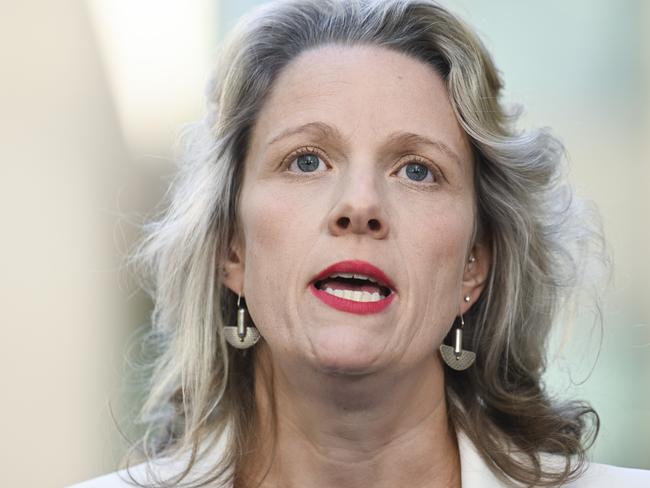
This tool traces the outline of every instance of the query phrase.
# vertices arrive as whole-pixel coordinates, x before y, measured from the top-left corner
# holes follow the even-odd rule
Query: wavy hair
[[[465,432],[492,470],[501,477],[536,486],[558,486],[580,475],[586,451],[598,430],[598,416],[588,404],[579,401],[559,402],[546,391],[543,381],[549,332],[581,290],[598,302],[595,291],[586,287],[586,274],[592,262],[603,263],[606,257],[597,214],[574,194],[564,175],[564,148],[548,129],[519,131],[514,127],[520,111],[507,109],[501,100],[502,82],[490,56],[478,37],[460,19],[430,0],[282,0],[263,5],[241,19],[223,45],[207,93],[207,110],[203,119],[185,128],[180,138],[179,172],[171,185],[165,210],[145,228],[145,237],[131,257],[145,278],[145,287],[154,301],[149,338],[155,357],[140,418],[147,430],[127,459],[131,465],[137,459],[176,458],[187,452],[183,469],[171,480],[157,480],[153,485],[196,486],[235,477],[234,467],[242,463],[258,426],[253,387],[254,350],[244,354],[226,346],[221,327],[234,322],[235,296],[222,284],[219,264],[227,255],[238,226],[238,199],[242,184],[243,166],[252,128],[269,91],[281,70],[303,51],[328,44],[384,46],[429,64],[444,79],[456,117],[469,138],[474,153],[477,239],[491,246],[492,264],[486,289],[467,315],[466,337],[477,356],[476,365],[463,372],[447,370],[444,382],[451,425]],[[225,442],[224,455],[202,479],[190,480],[191,470],[217,442]],[[550,471],[543,462],[545,453],[558,454],[563,468]]]

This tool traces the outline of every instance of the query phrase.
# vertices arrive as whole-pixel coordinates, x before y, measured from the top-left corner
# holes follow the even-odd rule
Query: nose
[[[365,175],[361,177],[351,177],[344,183],[335,206],[333,207],[328,219],[328,227],[331,234],[337,236],[348,234],[366,234],[375,239],[385,239],[389,231],[388,220],[385,213],[385,207],[386,203],[383,199],[372,176]]]

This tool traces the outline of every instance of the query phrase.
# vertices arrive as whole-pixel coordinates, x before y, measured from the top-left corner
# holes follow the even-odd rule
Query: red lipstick
[[[357,260],[349,260],[336,263],[321,271],[312,281],[310,285],[311,292],[319,299],[327,305],[341,311],[358,314],[370,314],[379,313],[386,309],[392,302],[396,295],[396,288],[392,281],[382,270],[371,264],[365,261]],[[362,275],[375,281],[375,285],[379,288],[383,290],[381,295],[386,295],[377,301],[361,302],[333,295],[330,293],[316,286],[318,282],[338,273]]]
[[[328,267],[319,273],[312,281],[313,282],[321,280],[335,273],[351,273],[365,275],[375,280],[384,286],[388,287],[395,292],[396,288],[390,279],[381,269],[365,261],[359,260],[348,260],[336,263]]]

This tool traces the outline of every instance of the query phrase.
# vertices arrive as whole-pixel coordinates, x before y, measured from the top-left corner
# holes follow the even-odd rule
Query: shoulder
[[[574,481],[563,485],[563,488],[610,488],[614,487],[635,488],[650,488],[650,471],[639,469],[624,468],[596,463],[587,463],[582,474]],[[463,432],[459,432],[458,437],[461,461],[461,476],[463,488],[507,488],[522,487],[516,482],[507,483],[497,477],[490,469],[478,452],[476,448]],[[542,456],[540,460],[546,470],[564,470],[564,459],[553,455],[547,454]]]
[[[152,485],[157,486],[162,482],[170,482],[186,469],[186,463],[177,460],[173,461],[166,459],[158,459],[152,461],[136,465],[73,485],[67,488],[131,488],[143,485],[146,486]],[[191,481],[193,475],[198,474],[199,470],[195,470],[185,481]],[[202,468],[199,463],[196,468]]]
[[[95,478],[71,486],[68,488],[123,488],[137,486],[136,483],[143,484],[153,481],[148,464],[141,464],[133,467],[127,471],[126,469],[118,471]]]
[[[565,484],[562,488],[611,488],[617,486],[628,488],[650,488],[650,471],[641,469],[627,468],[591,462],[587,462],[582,469],[582,473],[573,481]],[[542,464],[550,470],[556,469],[561,472],[564,468],[564,458],[557,456],[544,453],[541,457]]]
[[[589,463],[584,473],[575,481],[566,485],[567,488],[610,488],[615,486],[619,486],[627,488],[646,488],[650,487],[650,471],[641,469],[626,468],[596,463]]]
[[[164,457],[156,458],[140,464],[73,485],[67,488],[129,488],[145,485],[159,486],[161,482],[171,483],[186,470],[190,461],[194,457],[188,449],[177,452],[173,457]],[[229,432],[228,427],[215,438],[206,438],[201,441],[199,449],[196,453],[195,460],[188,475],[182,480],[186,483],[197,482],[207,475],[210,476],[211,471],[224,461],[224,453],[226,452]],[[227,466],[213,486],[224,488],[232,488],[231,475],[233,471]]]
[[[161,483],[166,485],[171,483],[175,486],[174,482],[187,468],[189,459],[184,458],[171,460],[167,458],[156,459],[92,479],[73,485],[67,488],[130,488],[140,486],[160,486]],[[205,476],[209,476],[211,471],[220,460],[212,456],[205,456],[196,460],[190,471],[183,481],[187,483],[198,482]],[[233,488],[230,479],[230,470],[222,474],[220,479],[214,483],[221,488]]]

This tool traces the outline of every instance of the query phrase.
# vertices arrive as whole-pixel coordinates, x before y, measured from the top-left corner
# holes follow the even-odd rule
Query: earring
[[[237,326],[224,326],[223,329],[226,341],[232,346],[238,349],[246,349],[256,344],[260,337],[259,331],[253,326],[246,326],[246,309],[244,306],[240,306],[241,295],[239,293],[237,303],[238,310],[237,313]]]
[[[455,370],[460,371],[465,370],[471,366],[474,362],[476,357],[476,353],[462,348],[462,331],[464,324],[463,316],[460,313],[460,325],[454,327],[454,343],[453,347],[445,344],[441,344],[439,349],[443,360],[448,366]]]

